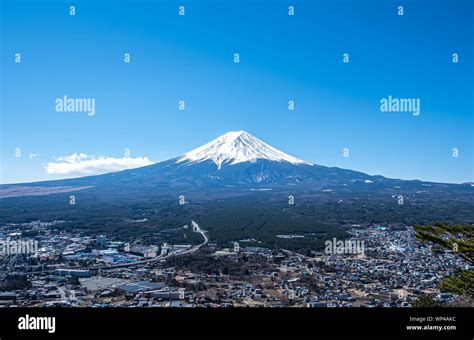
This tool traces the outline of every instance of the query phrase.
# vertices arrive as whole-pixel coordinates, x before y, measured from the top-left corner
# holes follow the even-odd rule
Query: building
[[[4,293],[0,293],[0,300],[5,301],[15,301],[17,297],[17,294],[12,292],[6,292]]]
[[[178,291],[162,290],[164,291],[158,291],[153,293],[153,297],[157,300],[161,301],[166,300],[179,300],[182,296],[185,293]]]
[[[107,245],[107,239],[105,235],[100,235],[96,237],[96,242],[99,246],[104,247]]]
[[[87,278],[91,276],[91,275],[89,270],[79,269],[66,269],[63,268],[59,269],[55,269],[54,274],[60,276],[65,276],[83,278]]]
[[[166,286],[163,284],[146,281],[138,281],[140,282],[129,283],[119,286],[116,288],[126,294],[135,294],[140,293],[149,292],[162,289]]]
[[[134,253],[146,258],[151,258],[156,257],[159,249],[157,246],[136,245],[135,245],[130,247],[130,252]]]

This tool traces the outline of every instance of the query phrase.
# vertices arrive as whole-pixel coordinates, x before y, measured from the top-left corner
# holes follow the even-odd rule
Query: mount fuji
[[[219,170],[223,164],[229,164],[231,165],[246,162],[254,162],[259,159],[280,162],[287,162],[293,164],[309,164],[309,163],[289,155],[267,144],[245,131],[241,130],[236,132],[232,131],[225,134],[208,143],[185,154],[178,159],[178,162],[186,162],[190,164],[211,160],[217,165]]]
[[[22,223],[34,220],[65,220],[68,228],[111,233],[126,238],[133,234],[142,236],[152,234],[165,227],[175,227],[195,218],[203,223],[216,241],[225,243],[236,239],[251,238],[262,240],[263,244],[271,246],[283,241],[274,238],[276,233],[285,234],[289,232],[323,232],[340,238],[342,229],[351,224],[391,222],[410,223],[432,223],[438,221],[457,223],[474,223],[474,186],[464,184],[448,184],[386,178],[382,176],[373,176],[360,172],[314,164],[287,154],[269,145],[245,131],[233,131],[225,134],[202,146],[171,159],[143,167],[100,175],[71,179],[9,185],[0,185],[0,222]],[[289,198],[293,198],[297,203],[290,205]],[[130,224],[130,220],[147,221]],[[311,247],[312,238],[308,238]]]
[[[339,186],[375,184],[386,178],[379,176],[370,176],[360,172],[316,165],[287,154],[271,146],[245,131],[232,131],[224,134],[206,144],[177,157],[147,166],[107,174],[69,179],[30,183],[26,185],[30,186],[97,188],[101,190],[109,190],[113,188],[123,193],[129,191],[145,191],[149,189],[160,192],[173,191],[177,189],[189,191],[201,191],[214,188],[254,189],[302,186],[314,188],[323,188]],[[0,192],[6,187],[0,185]]]
[[[346,192],[357,191],[397,191],[401,190],[442,191],[461,188],[472,191],[472,187],[453,184],[434,183],[411,180],[390,179],[382,176],[372,176],[361,172],[313,164],[280,151],[245,131],[230,131],[206,144],[177,157],[147,166],[123,171],[79,178],[0,186],[0,197],[11,197],[8,193],[14,187],[15,196],[38,195],[34,191],[35,187],[49,188],[47,194],[54,193],[53,187],[61,188],[59,192],[67,188],[84,190],[94,188],[100,190],[119,192],[123,194],[130,192],[151,192],[156,193],[173,192],[178,189],[188,192],[231,188],[249,190],[292,188],[298,187],[307,190],[337,190]],[[28,186],[27,193],[22,194],[21,186]]]

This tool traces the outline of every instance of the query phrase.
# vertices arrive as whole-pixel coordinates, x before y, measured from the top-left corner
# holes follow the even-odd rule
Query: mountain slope
[[[84,191],[97,190],[113,194],[118,192],[122,195],[141,193],[173,193],[178,188],[183,192],[204,191],[212,189],[223,189],[244,190],[264,188],[292,188],[299,187],[303,190],[330,190],[380,192],[404,190],[410,192],[440,192],[448,190],[471,192],[473,187],[459,185],[389,179],[382,176],[371,176],[361,172],[312,164],[287,154],[273,147],[244,131],[227,133],[204,145],[173,159],[139,168],[101,175],[70,179],[15,185],[0,185],[0,197],[7,197],[18,196],[35,195],[34,187],[41,188],[48,194],[55,193],[52,187],[58,187],[57,192],[68,192],[76,188]],[[22,187],[29,188],[22,193]]]
[[[393,222],[408,224],[442,221],[459,224],[474,223],[474,187],[470,185],[421,182],[417,180],[409,181],[368,175],[362,172],[311,164],[286,154],[244,132],[225,134],[205,145],[178,157],[144,167],[96,176],[62,180],[0,186],[0,223],[24,223],[36,220],[50,221],[64,220],[64,228],[101,234],[105,232],[124,239],[134,236],[152,235],[162,228],[174,228],[193,219],[202,221],[215,240],[223,243],[244,238],[260,239],[269,246],[282,242],[274,235],[287,233],[322,232],[339,237],[340,227],[355,224]],[[313,247],[315,239],[308,237],[304,246]],[[144,219],[148,222],[132,223],[126,221]],[[293,197],[296,203],[290,206],[289,197]],[[69,203],[73,195],[75,204]]]

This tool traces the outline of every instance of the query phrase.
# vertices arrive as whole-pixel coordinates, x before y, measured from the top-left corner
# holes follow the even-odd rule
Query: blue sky
[[[1,10],[1,184],[67,177],[67,174],[48,174],[45,169],[47,164],[69,155],[83,153],[88,157],[123,158],[125,148],[130,148],[131,158],[144,157],[156,162],[180,155],[228,131],[242,129],[289,154],[317,164],[347,168],[390,177],[459,183],[474,180],[474,43],[474,3],[468,0],[440,1],[272,1],[268,0],[240,1],[195,0],[191,1],[74,1],[76,16],[69,16],[70,1],[43,1],[1,0]],[[62,96],[96,98],[96,116],[81,112],[55,112],[55,99]],[[422,112],[417,117],[408,112],[380,112],[380,99],[390,96],[401,98],[420,98]],[[289,4],[295,5],[295,16],[287,16]],[[123,63],[123,54],[131,53],[131,64]],[[178,100],[186,101],[186,110],[178,111]],[[179,5],[185,5],[186,16],[178,16]],[[288,111],[288,100],[295,100],[295,111]],[[342,63],[342,53],[349,53],[350,63]],[[404,16],[397,16],[397,7],[404,5]],[[452,53],[459,53],[459,63],[452,63]],[[350,157],[342,158],[342,150],[349,147]],[[233,55],[240,53],[240,64],[233,63]],[[15,53],[21,53],[21,63],[15,63]],[[459,157],[452,157],[452,148],[459,149]],[[15,157],[15,148],[21,148],[21,157]]]

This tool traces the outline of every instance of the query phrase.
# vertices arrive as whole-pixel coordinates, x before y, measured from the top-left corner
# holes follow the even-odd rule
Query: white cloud
[[[59,157],[55,160],[59,162],[76,163],[79,162],[88,158],[88,155],[84,153],[75,153],[68,156],[60,157]]]
[[[92,175],[100,174],[135,168],[153,164],[147,157],[140,157],[132,158],[128,157],[118,158],[102,156],[97,157],[92,155],[88,155],[84,153],[75,153],[70,155],[56,158],[55,162],[50,162],[45,165],[45,171],[49,174],[73,176]]]

